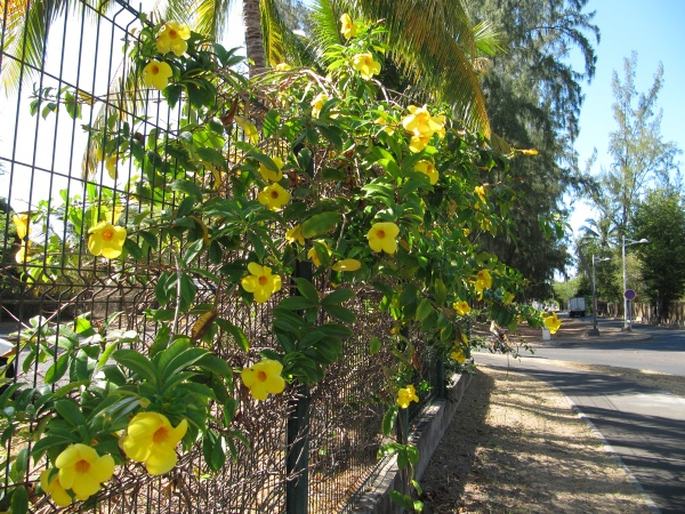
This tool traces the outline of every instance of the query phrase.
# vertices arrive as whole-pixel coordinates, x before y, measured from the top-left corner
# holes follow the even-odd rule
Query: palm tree
[[[490,128],[484,99],[476,69],[480,58],[493,50],[493,32],[483,25],[473,28],[459,0],[338,0],[317,0],[313,12],[314,34],[328,38],[338,38],[338,18],[341,13],[348,12],[373,20],[383,19],[387,28],[390,57],[395,64],[411,81],[416,89],[431,98],[446,101],[452,105],[455,115],[463,120],[466,126],[489,136]],[[242,0],[247,56],[251,76],[261,72],[276,59],[297,53],[300,62],[306,59],[306,45],[297,37],[282,15],[282,9],[293,0]],[[6,0],[7,20],[4,30],[3,51],[10,47],[18,60],[33,66],[40,66],[49,27],[59,15],[84,3],[93,7],[93,11],[115,4],[109,0]],[[219,39],[226,25],[232,0],[170,0],[162,17],[187,21],[197,30],[215,40]],[[19,75],[19,62],[5,64],[5,84],[17,84]]]

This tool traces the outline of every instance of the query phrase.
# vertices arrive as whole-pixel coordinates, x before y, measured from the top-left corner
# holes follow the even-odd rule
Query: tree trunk
[[[245,27],[246,55],[248,61],[249,73],[251,77],[264,71],[266,66],[265,61],[265,53],[263,43],[261,25],[260,0],[243,0],[243,14]]]

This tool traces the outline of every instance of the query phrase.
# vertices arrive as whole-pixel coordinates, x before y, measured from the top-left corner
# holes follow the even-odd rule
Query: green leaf
[[[167,377],[171,378],[185,370],[203,358],[208,352],[208,351],[202,348],[188,348],[176,356],[165,366],[160,371],[164,381]]]
[[[189,195],[199,200],[202,196],[202,191],[198,185],[193,182],[181,179],[174,181],[171,185],[171,189],[175,191],[181,192]]]
[[[222,153],[212,148],[197,148],[196,150],[199,157],[205,162],[213,165],[222,170],[227,170],[228,166],[226,160],[222,154]]]
[[[326,312],[332,316],[345,323],[352,323],[356,320],[356,315],[350,310],[346,308],[336,305],[323,305]]]
[[[205,243],[202,239],[198,239],[188,245],[182,257],[182,261],[185,266],[189,266],[198,256],[201,252]]]
[[[152,363],[147,358],[137,351],[128,349],[121,349],[112,353],[112,357],[115,361],[135,373],[141,378],[145,379],[151,382],[156,382],[157,380],[156,371]]]
[[[28,494],[25,486],[21,485],[15,488],[12,494],[11,506],[11,510],[12,514],[26,514],[28,511]]]
[[[304,296],[292,296],[283,299],[278,303],[277,309],[282,309],[292,311],[297,311],[311,308],[316,307],[317,303],[312,301]]]
[[[424,298],[419,303],[416,312],[416,320],[421,321],[425,320],[433,311],[433,307],[431,303],[428,299]]]
[[[85,424],[85,420],[76,402],[70,399],[64,399],[55,403],[55,410],[64,420],[75,427],[80,427]]]
[[[350,337],[353,333],[351,329],[343,325],[332,323],[326,323],[326,324],[319,326],[317,330],[324,332],[327,336],[332,337],[337,337],[343,339]]]
[[[386,412],[383,417],[382,424],[382,431],[385,436],[391,436],[394,429],[395,424],[397,416],[397,406],[393,405]]]
[[[226,361],[213,354],[207,354],[197,361],[197,365],[223,379],[231,378],[233,375],[232,369]]]
[[[408,495],[402,493],[396,490],[392,490],[390,493],[391,500],[405,509],[409,510],[413,510],[414,504],[413,499]]]
[[[354,296],[354,292],[348,288],[341,288],[326,296],[322,302],[322,304],[324,307],[328,305],[338,305],[348,300]]]
[[[309,280],[299,277],[294,279],[297,289],[301,295],[309,300],[318,304],[319,298],[318,292],[314,285]]]
[[[214,430],[208,430],[203,436],[203,446],[202,444],[204,459],[212,471],[219,471],[224,465],[226,458],[222,445],[222,438]]]
[[[308,239],[333,231],[338,225],[340,221],[340,214],[336,211],[328,211],[314,215],[302,223],[302,233],[304,237]]]
[[[233,338],[236,344],[245,352],[249,351],[250,345],[248,340],[243,330],[239,327],[222,318],[218,318],[214,321],[221,329],[229,333]]]
[[[46,384],[52,384],[59,380],[64,375],[68,368],[70,355],[67,352],[58,358],[46,372],[45,379]]]

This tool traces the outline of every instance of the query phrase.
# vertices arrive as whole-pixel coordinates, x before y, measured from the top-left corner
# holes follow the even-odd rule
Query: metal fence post
[[[435,394],[435,399],[441,399],[445,398],[446,394],[445,379],[445,372],[444,363],[443,359],[439,358],[436,353],[435,358],[435,367],[433,377],[434,382],[433,387]]]
[[[286,462],[287,479],[286,486],[286,514],[307,514],[309,493],[308,474],[309,436],[310,392],[307,386],[300,383],[297,387],[297,394],[289,401],[289,417],[287,423],[287,439]],[[312,277],[312,268],[311,263],[304,261],[297,261],[295,269],[294,278],[304,278],[311,281]],[[293,294],[298,294],[296,288]]]
[[[309,416],[310,398],[309,389],[304,385],[298,385],[298,395],[291,400],[290,406],[292,410],[287,423],[287,443],[286,466],[288,478],[286,484],[286,514],[306,514],[308,510],[308,465],[309,443]]]

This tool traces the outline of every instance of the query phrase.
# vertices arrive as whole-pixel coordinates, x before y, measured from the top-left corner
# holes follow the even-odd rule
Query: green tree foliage
[[[580,289],[586,294],[591,294],[592,286],[592,255],[595,256],[597,298],[601,300],[617,302],[621,301],[622,278],[621,271],[620,252],[618,252],[616,228],[608,217],[587,220],[581,229],[582,235],[576,242],[576,262],[581,284]]]
[[[596,58],[593,45],[599,38],[598,28],[592,24],[593,13],[585,12],[586,0],[567,0],[556,2],[540,0],[468,0],[467,9],[475,20],[490,20],[500,33],[505,51],[492,59],[490,68],[483,79],[492,131],[514,148],[536,148],[539,155],[528,159],[518,159],[511,164],[511,175],[507,179],[515,190],[515,206],[510,213],[510,234],[499,236],[492,241],[492,248],[503,260],[516,266],[530,281],[529,294],[542,298],[551,292],[547,289],[555,269],[563,269],[567,259],[564,218],[568,213],[560,201],[565,192],[581,183],[573,142],[578,132],[578,119],[582,100],[581,82],[593,77]],[[583,54],[585,66],[582,71],[573,70],[567,59],[572,49],[578,50]]]
[[[636,246],[635,251],[640,258],[642,274],[646,291],[657,310],[657,314],[660,320],[667,320],[671,303],[679,299],[685,291],[685,212],[679,194],[663,190],[650,192],[644,201],[640,203],[635,212],[633,237],[638,239],[647,238],[651,243]]]
[[[554,282],[553,287],[555,299],[561,302],[562,308],[567,307],[570,299],[577,296],[580,285],[580,277],[575,277],[573,278],[562,282],[558,281]]]
[[[636,207],[649,184],[658,183],[667,188],[679,179],[672,173],[677,170],[675,160],[680,151],[674,143],[665,141],[661,133],[661,123],[662,113],[658,106],[658,96],[663,85],[663,66],[659,63],[651,86],[643,93],[638,92],[635,82],[637,63],[637,55],[634,51],[630,57],[625,59],[622,78],[615,70],[612,80],[612,85],[614,96],[613,113],[617,128],[610,134],[609,150],[612,160],[609,169],[603,171],[601,179],[601,187],[595,190],[594,201],[602,216],[611,220],[619,234],[626,234],[630,229]]]

